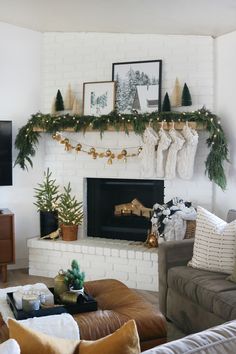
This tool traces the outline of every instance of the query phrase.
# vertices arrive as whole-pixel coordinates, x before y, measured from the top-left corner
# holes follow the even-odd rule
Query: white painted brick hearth
[[[137,242],[114,240],[110,240],[98,238],[91,238],[70,242],[60,240],[54,241],[46,240],[42,240],[38,238],[28,239],[27,243],[29,251],[29,274],[48,277],[55,277],[60,269],[69,269],[72,259],[77,259],[81,268],[86,274],[86,280],[93,280],[107,278],[114,278],[121,281],[131,288],[158,291],[158,250],[155,248],[149,249]]]

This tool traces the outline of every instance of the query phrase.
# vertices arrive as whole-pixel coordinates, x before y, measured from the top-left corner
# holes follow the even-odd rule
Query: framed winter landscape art
[[[116,82],[116,109],[121,113],[129,113],[133,110],[135,110],[139,113],[149,113],[155,111],[160,111],[161,105],[161,84],[162,64],[162,60],[152,60],[148,61],[112,63],[112,80]]]
[[[83,84],[83,114],[86,115],[100,116],[101,115],[107,115],[114,110],[115,102],[115,82],[111,81],[103,81],[99,82],[87,82]]]

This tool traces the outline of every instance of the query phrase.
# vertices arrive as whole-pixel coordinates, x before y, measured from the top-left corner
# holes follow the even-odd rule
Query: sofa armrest
[[[178,354],[185,353],[193,353],[198,354],[207,353],[224,354],[235,353],[236,343],[236,321],[235,320],[228,322],[206,330],[185,337],[177,340],[171,341],[165,344],[157,346],[141,353],[145,354],[153,354],[174,353]]]
[[[194,239],[185,239],[187,240],[175,241],[171,241],[160,244],[158,253],[159,285],[159,304],[161,312],[166,316],[166,307],[167,285],[167,277],[169,269],[176,266],[187,265],[188,261],[192,259]]]

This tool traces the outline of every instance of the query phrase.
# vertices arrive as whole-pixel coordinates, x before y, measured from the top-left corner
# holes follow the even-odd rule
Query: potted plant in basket
[[[77,292],[75,293],[84,295],[84,284],[85,274],[84,272],[80,272],[80,268],[78,262],[75,260],[73,260],[71,264],[71,269],[68,269],[65,274],[64,277],[64,281],[65,283],[68,287],[70,291]]]
[[[58,229],[58,201],[60,197],[59,192],[59,187],[56,183],[56,180],[51,178],[52,172],[50,172],[49,167],[45,173],[44,171],[44,179],[43,183],[39,183],[37,188],[34,188],[36,201],[34,204],[37,208],[40,213],[40,233],[41,237],[50,234]]]
[[[82,224],[83,216],[83,206],[82,202],[77,202],[76,197],[71,195],[71,187],[69,182],[68,187],[64,187],[64,191],[61,195],[60,200],[60,204],[58,209],[59,211],[59,219],[62,239],[66,241],[73,241],[77,239],[78,226]]]

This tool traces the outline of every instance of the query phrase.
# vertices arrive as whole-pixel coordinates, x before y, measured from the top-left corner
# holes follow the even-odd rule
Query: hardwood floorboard
[[[12,287],[15,286],[31,284],[40,282],[45,283],[48,287],[52,287],[53,285],[53,279],[51,278],[42,277],[38,276],[33,276],[28,274],[28,269],[19,269],[15,270],[8,270],[7,278],[8,278],[6,283],[0,282],[0,288]]]

